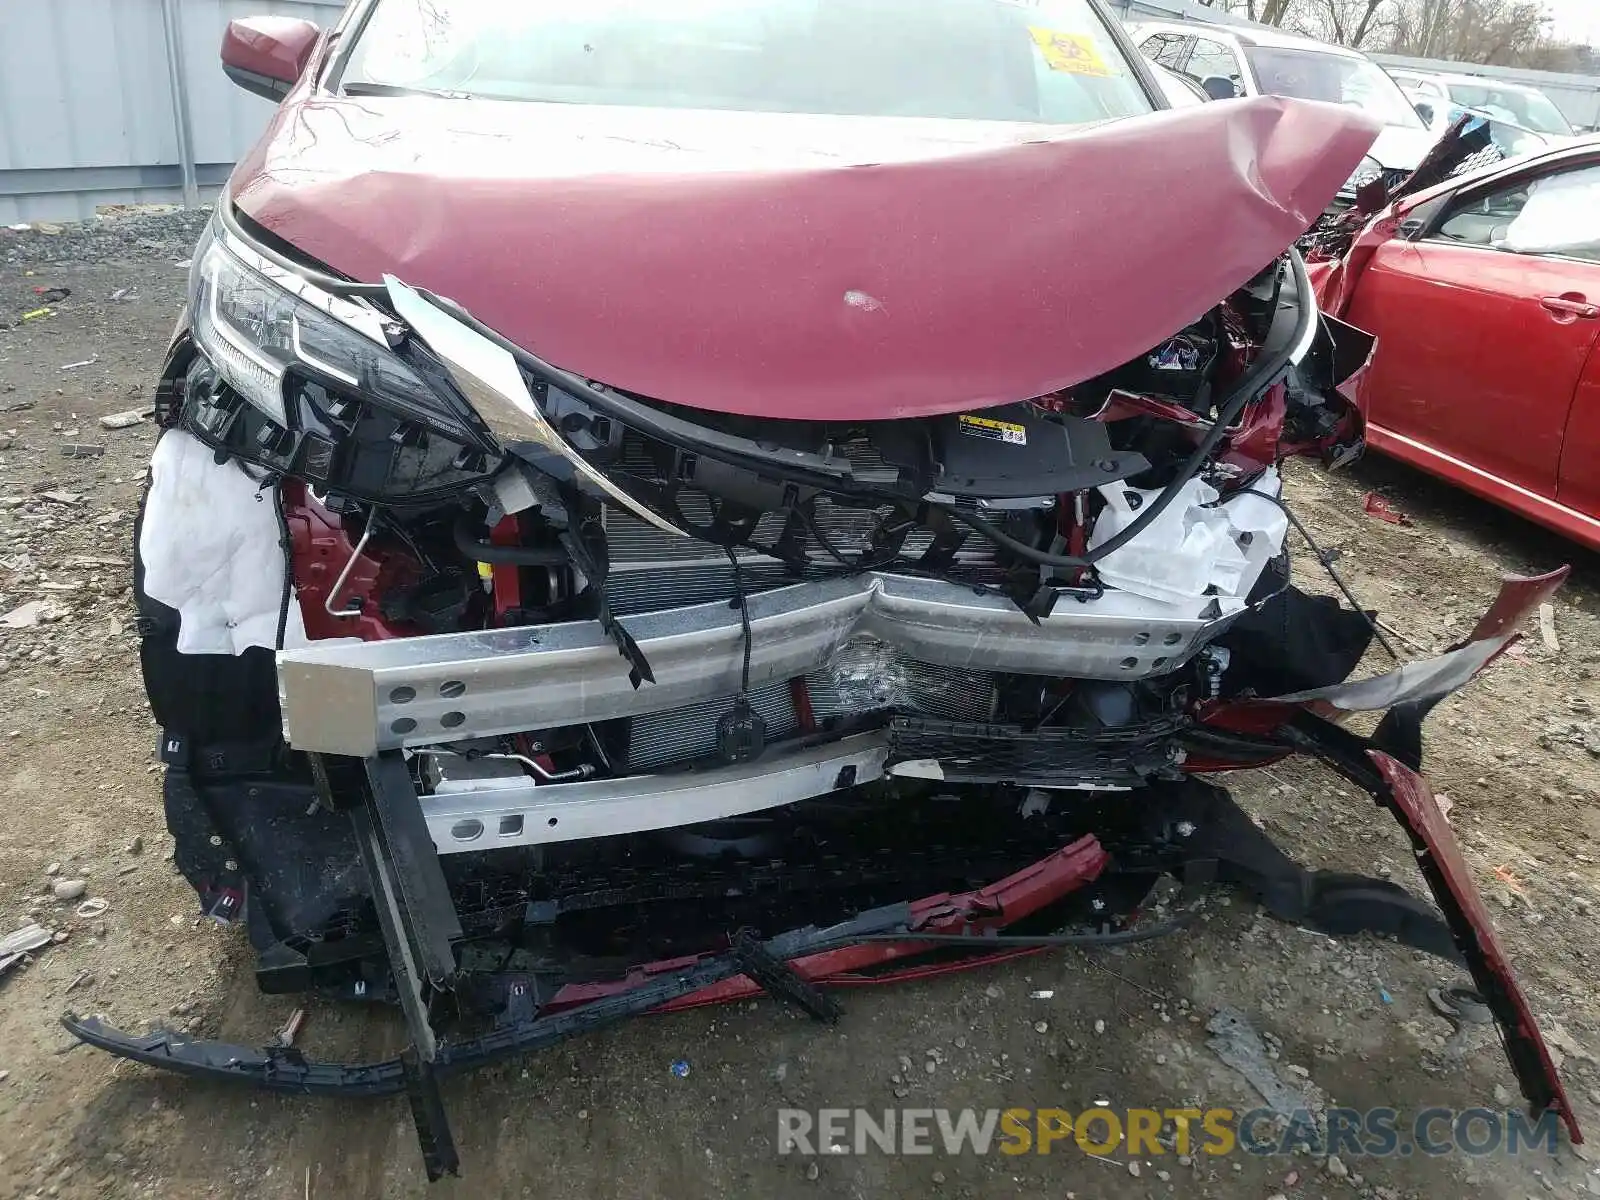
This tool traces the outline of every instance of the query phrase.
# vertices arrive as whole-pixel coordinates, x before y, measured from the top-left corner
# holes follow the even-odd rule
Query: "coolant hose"
[[[532,547],[496,545],[477,536],[467,516],[463,513],[454,523],[453,534],[455,547],[467,557],[479,562],[501,565],[526,566],[567,566],[570,560],[565,550],[560,547]]]

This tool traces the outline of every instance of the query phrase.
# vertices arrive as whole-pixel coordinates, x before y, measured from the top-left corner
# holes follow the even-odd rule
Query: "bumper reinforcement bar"
[[[866,733],[823,745],[780,751],[777,747],[754,762],[667,774],[536,785],[532,779],[507,786],[483,786],[421,798],[423,814],[440,855],[569,841],[690,825],[770,809],[883,778],[889,740],[883,733]]]
[[[653,670],[654,682],[636,689],[613,641],[595,620],[316,646],[278,652],[278,676],[286,738],[298,750],[361,757],[392,749],[637,716],[731,696],[742,688],[745,640],[738,611],[718,602],[628,616],[624,623]],[[806,674],[827,664],[851,638],[870,637],[893,646],[914,661],[944,667],[1086,679],[1131,680],[1171,672],[1229,626],[1243,604],[1210,596],[1179,607],[1112,590],[1092,602],[1063,602],[1035,623],[1007,598],[940,581],[875,572],[784,587],[748,597],[751,636],[748,688]]]

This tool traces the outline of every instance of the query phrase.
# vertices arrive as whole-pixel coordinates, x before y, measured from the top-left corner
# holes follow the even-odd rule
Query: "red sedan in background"
[[[1600,550],[1600,172],[1600,138],[1504,163],[1406,196],[1380,213],[1360,234],[1340,265],[1316,273],[1324,309],[1379,337],[1367,390],[1370,445]]]

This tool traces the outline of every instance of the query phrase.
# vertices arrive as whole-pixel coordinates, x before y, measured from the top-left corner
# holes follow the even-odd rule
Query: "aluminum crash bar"
[[[733,695],[739,688],[744,640],[738,612],[722,601],[628,616],[624,623],[651,665],[656,681],[636,689],[613,641],[595,620],[309,647],[278,652],[278,675],[286,738],[297,750],[365,757],[383,750],[643,715]],[[749,686],[792,678],[823,666],[852,638],[875,638],[924,663],[946,667],[1089,679],[1130,680],[1171,672],[1226,629],[1245,607],[1242,601],[1207,596],[1180,607],[1113,590],[1087,603],[1064,600],[1036,624],[1007,598],[940,581],[879,572],[778,588],[747,598],[752,635]]]

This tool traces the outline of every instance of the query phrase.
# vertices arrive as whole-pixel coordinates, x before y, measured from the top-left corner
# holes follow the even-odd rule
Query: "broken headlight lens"
[[[232,252],[222,237],[211,234],[197,250],[189,290],[195,340],[223,381],[246,401],[285,429],[289,424],[286,384],[294,377],[364,400],[463,444],[481,441],[452,399],[441,395],[386,345],[286,288]],[[360,316],[370,319],[375,336],[382,336],[377,315],[361,309]],[[318,292],[330,305],[351,303]]]
[[[1364,187],[1383,176],[1383,167],[1377,160],[1369,155],[1364,157],[1358,166],[1339,191],[1339,196],[1353,196]]]

